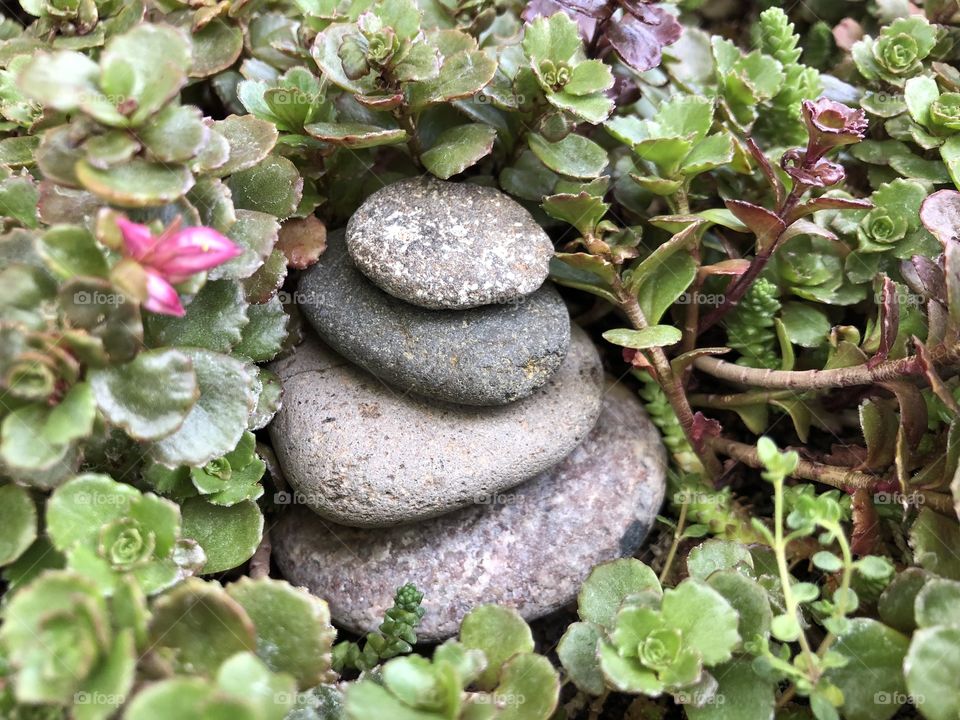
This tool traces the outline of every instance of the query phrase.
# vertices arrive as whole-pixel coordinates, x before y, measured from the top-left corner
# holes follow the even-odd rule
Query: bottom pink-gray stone
[[[355,632],[374,631],[392,600],[396,588],[409,581],[425,593],[426,613],[418,632],[422,641],[438,641],[455,634],[464,615],[477,604],[496,603],[516,608],[527,620],[537,619],[573,601],[592,565],[636,552],[653,523],[665,493],[666,457],[657,432],[633,394],[620,384],[609,389],[598,424],[580,446],[557,466],[522,485],[479,504],[411,525],[372,529],[345,527],[327,521],[303,506],[289,507],[272,533],[274,556],[285,577],[328,601],[335,622]]]

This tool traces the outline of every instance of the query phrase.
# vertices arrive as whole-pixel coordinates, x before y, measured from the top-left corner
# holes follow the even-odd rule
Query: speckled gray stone
[[[481,408],[443,403],[397,392],[329,350],[314,336],[298,348],[293,355],[271,365],[284,382],[284,404],[269,428],[279,462],[299,498],[318,513],[339,523],[360,526],[385,526],[435,516],[474,502],[479,497],[507,490],[559,462],[590,432],[601,409],[602,369],[597,350],[583,331],[576,327],[568,357],[546,385],[527,398],[505,407]]]
[[[512,301],[534,292],[546,279],[554,246],[547,235],[524,207],[497,189],[472,184],[447,182],[427,176],[399,181],[372,194],[350,219],[347,229],[348,248],[359,269],[381,289],[409,303],[433,309],[462,309]]]
[[[445,401],[473,405],[503,405],[527,396],[544,384],[558,368],[569,345],[570,325],[568,310],[554,287],[548,284],[515,304],[495,305],[469,310],[428,310],[404,303],[377,288],[358,271],[347,254],[342,231],[328,235],[328,247],[321,259],[302,276],[297,298],[304,315],[328,344],[345,357],[398,388]]]
[[[665,488],[666,457],[657,433],[633,394],[621,385],[608,391],[599,423],[582,444],[558,466],[486,504],[473,506],[429,521],[388,529],[370,530],[342,527],[325,521],[301,506],[287,509],[272,532],[273,554],[285,578],[327,599],[336,622],[356,632],[375,630],[397,587],[411,581],[424,593],[426,613],[417,634],[424,640],[437,641],[455,634],[463,615],[479,603],[496,603],[516,608],[528,621],[547,614],[573,601],[580,585],[594,564],[633,553],[640,547],[661,505]]]

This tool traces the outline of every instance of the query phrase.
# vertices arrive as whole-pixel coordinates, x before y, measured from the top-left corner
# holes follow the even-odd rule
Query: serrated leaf
[[[154,444],[150,452],[156,460],[171,467],[182,465],[200,466],[233,450],[246,428],[249,416],[256,400],[253,393],[255,380],[253,375],[243,363],[227,356],[196,348],[181,348],[192,360],[200,391],[200,396],[178,430]]]
[[[573,133],[558,142],[550,142],[541,135],[533,133],[529,137],[530,150],[549,168],[560,174],[583,179],[597,178],[606,167],[608,159],[606,151],[602,147],[585,137]]]
[[[601,634],[600,628],[592,623],[577,622],[569,625],[557,647],[557,655],[568,676],[578,689],[591,695],[599,696],[603,693],[605,686],[597,655]]]
[[[186,314],[182,317],[163,316],[155,314],[147,315],[145,325],[150,343],[156,345],[191,346],[219,352],[229,352],[233,346],[240,342],[244,326],[248,323],[247,310],[248,306],[238,283],[227,280],[207,281],[200,291],[186,307]]]
[[[0,566],[8,565],[18,559],[27,550],[37,537],[37,510],[34,502],[27,490],[14,484],[0,485]]]
[[[359,123],[335,123],[323,122],[308,124],[303,128],[313,137],[340,146],[355,149],[368,148],[403,143],[409,138],[404,130],[397,128],[387,128]]]
[[[243,327],[240,341],[232,350],[233,355],[246,358],[254,362],[268,362],[280,352],[287,337],[287,328],[289,317],[286,313],[278,297],[274,296],[265,303],[249,306],[247,312],[249,323]]]
[[[682,631],[685,645],[698,650],[705,665],[712,665],[729,660],[733,650],[740,642],[738,631],[738,614],[722,595],[702,581],[688,579],[675,588],[664,591],[661,614],[668,627],[678,628]]]
[[[621,605],[628,596],[644,592],[651,592],[659,595],[663,592],[656,575],[647,565],[633,558],[626,558],[605,563],[594,567],[581,587],[578,597],[578,610],[581,619],[608,628],[612,628]]]
[[[475,123],[453,127],[441,133],[432,147],[421,155],[421,160],[426,168],[435,176],[444,180],[462,172],[476,163],[491,152],[497,133],[496,129],[487,125]]]
[[[194,183],[194,178],[186,166],[152,162],[138,158],[133,158],[125,163],[102,169],[95,168],[83,159],[75,165],[76,176],[83,187],[110,204],[131,208],[160,206],[173,202],[190,190]]]
[[[252,579],[245,577],[227,586],[227,594],[241,605],[254,624],[258,656],[273,672],[286,672],[295,677],[299,688],[306,689],[330,680],[331,648],[337,631],[330,625],[330,615],[327,603],[301,588],[296,588],[284,581],[267,578]]]
[[[493,690],[497,685],[501,667],[509,658],[518,653],[531,653],[534,648],[533,636],[528,625],[514,609],[489,604],[479,606],[471,610],[464,618],[461,624],[459,638],[461,643],[468,648],[474,648],[482,651],[487,660],[487,665],[475,684],[482,690]]]
[[[188,356],[175,349],[161,349],[141,352],[130,363],[89,370],[88,377],[98,407],[108,421],[122,428],[131,436],[139,440],[154,440],[173,433],[183,422],[199,395],[197,379]]]
[[[183,537],[195,540],[204,551],[207,560],[201,572],[205,574],[220,573],[238,566],[250,559],[259,545],[262,535],[264,519],[255,501],[246,500],[228,507],[210,504],[201,497],[188,499],[182,506]]]

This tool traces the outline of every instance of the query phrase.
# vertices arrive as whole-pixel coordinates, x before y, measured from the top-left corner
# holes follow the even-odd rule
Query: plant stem
[[[783,231],[771,242],[770,247],[756,255],[752,260],[746,272],[734,281],[731,287],[727,289],[724,300],[719,306],[709,313],[700,325],[699,332],[702,333],[716,324],[737,305],[766,266],[781,242],[786,228],[790,223],[786,220],[808,187],[800,183],[795,183],[793,188],[775,214],[784,222]]]
[[[711,357],[701,357],[694,361],[695,368],[719,379],[734,383],[771,389],[806,390],[838,388],[900,380],[906,376],[923,374],[923,363],[918,356],[885,361],[872,366],[865,364],[851,367],[826,370],[788,371],[746,367]],[[929,359],[934,365],[942,366],[956,365],[960,360],[960,343],[950,346],[938,346],[929,352]]]
[[[872,489],[887,477],[799,459],[796,470],[792,473],[793,477],[822,483],[844,491],[861,488]],[[710,444],[714,449],[751,467],[762,469],[763,465],[754,446],[720,437],[711,439]],[[932,491],[916,490],[917,495],[923,498],[923,504],[941,513],[954,513],[952,497]]]
[[[647,350],[658,380],[671,406],[674,411],[688,441],[700,460],[709,481],[719,476],[721,468],[715,454],[708,444],[700,442],[693,434],[694,415],[687,398],[680,378],[674,374],[668,358],[664,350],[658,346]],[[646,328],[648,324],[637,299],[623,284],[619,277],[615,276],[612,284],[617,295],[620,306],[635,329],[640,330]]]
[[[659,576],[661,584],[665,582],[676,555],[684,528],[689,504],[689,499],[685,496],[681,507],[676,527],[675,528],[671,545],[665,560],[663,568]]]
[[[834,617],[838,618],[846,616],[846,601],[852,578],[853,566],[853,560],[851,548],[843,532],[842,528],[838,525],[832,525],[827,528],[834,534],[841,549],[841,553],[843,557],[844,569],[840,587],[841,599],[835,609]],[[838,637],[831,631],[826,635],[817,651],[817,655],[822,658]]]
[[[774,519],[775,525],[774,536],[775,540],[774,547],[785,605],[786,612],[795,618],[800,629],[798,639],[802,652],[807,657],[807,668],[815,668],[815,662],[811,648],[802,628],[799,605],[792,591],[788,562],[786,556],[786,550],[787,544],[784,540],[784,478],[778,478],[774,485],[775,489],[775,498]]]
[[[393,111],[394,116],[401,127],[408,135],[407,145],[413,159],[418,167],[422,167],[420,157],[423,151],[418,135],[415,123],[407,107],[403,103]]]

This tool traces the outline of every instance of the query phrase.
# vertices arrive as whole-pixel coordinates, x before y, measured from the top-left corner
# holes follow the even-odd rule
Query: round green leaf
[[[184,162],[194,157],[200,150],[207,138],[208,130],[202,119],[202,114],[198,108],[170,103],[138,134],[138,139],[157,161],[171,163]]]
[[[54,227],[45,232],[38,242],[38,250],[50,268],[60,277],[66,279],[77,275],[105,277],[108,271],[107,263],[102,251],[89,231],[82,227],[62,225]]]
[[[932,576],[926,571],[920,568],[910,567],[898,574],[885,589],[881,595],[877,605],[880,618],[884,623],[904,633],[911,633],[917,626],[915,611],[915,603],[917,595],[925,584]]]
[[[247,426],[249,415],[256,401],[254,394],[255,379],[253,374],[242,362],[226,356],[195,348],[184,348],[183,352],[191,358],[200,390],[200,396],[177,431],[155,443],[150,451],[154,459],[171,467],[179,465],[201,466],[213,459],[224,455],[234,449]]]
[[[436,177],[446,180],[473,165],[491,152],[497,133],[496,129],[490,126],[478,123],[458,126],[448,129],[440,135],[432,148],[421,155],[421,159],[425,167]]]
[[[250,559],[258,547],[262,537],[264,518],[255,502],[247,500],[228,507],[211,504],[199,496],[186,501],[182,506],[182,536],[196,541],[204,551],[208,560],[201,570],[205,574],[219,573],[238,566]]]
[[[261,268],[273,250],[278,240],[280,227],[274,215],[244,209],[236,210],[236,218],[226,233],[229,238],[242,249],[242,254],[211,270],[207,277],[212,280],[227,279],[248,279]]]
[[[15,561],[27,550],[37,537],[37,512],[36,507],[28,491],[21,487],[13,484],[0,486],[0,565],[7,565]]]
[[[608,628],[614,626],[617,613],[626,597],[643,592],[652,592],[659,596],[662,592],[659,581],[653,570],[640,561],[632,558],[624,558],[595,566],[584,582],[578,596],[579,615],[582,620],[595,623]]]
[[[227,182],[232,194],[235,207],[269,214],[281,219],[288,217],[296,210],[303,193],[303,181],[297,169],[289,159],[275,155],[270,155],[254,167],[233,173]]]
[[[712,574],[706,582],[723,596],[739,615],[739,620],[737,630],[741,638],[745,641],[751,640],[758,635],[765,638],[769,635],[773,617],[768,592],[754,580],[735,570],[722,570]]]
[[[937,625],[960,627],[960,582],[938,578],[930,579],[922,588],[915,599],[916,621],[919,627],[929,627]]]
[[[599,627],[592,623],[577,622],[569,626],[558,644],[557,653],[561,663],[570,678],[579,690],[597,696],[602,694],[605,686],[597,655],[601,632]]]
[[[199,389],[190,358],[182,352],[171,349],[143,351],[131,362],[88,371],[88,376],[98,407],[108,421],[123,428],[129,435],[139,440],[155,440],[173,433],[182,423],[199,396]]]
[[[221,177],[253,167],[266,158],[277,142],[278,132],[273,124],[250,115],[233,115],[214,123],[213,129],[227,140],[230,149],[229,158],[226,163],[216,168],[211,174]]]
[[[147,316],[145,324],[151,343],[155,345],[196,347],[219,352],[228,352],[241,340],[243,327],[248,323],[247,306],[239,283],[227,280],[207,281],[186,307],[186,314],[181,317],[153,314]]]
[[[174,670],[184,674],[213,676],[225,660],[236,653],[255,650],[256,644],[253,624],[241,606],[234,600],[215,582],[206,582],[198,578],[189,578],[158,598],[155,604],[149,626],[150,649],[171,664]]]
[[[933,627],[919,630],[914,634],[903,664],[907,690],[913,702],[927,720],[955,720],[960,714],[960,686],[956,683],[960,673],[960,628],[946,627]]]
[[[495,697],[499,697],[503,704],[497,716],[498,720],[548,720],[556,708],[559,698],[560,684],[558,674],[547,658],[531,653],[522,653],[515,656],[504,665],[501,675],[501,681],[495,692]]]
[[[193,47],[192,64],[189,73],[191,77],[208,77],[229,68],[238,59],[243,47],[243,32],[239,26],[219,20],[215,20],[191,32],[191,42]]]
[[[685,646],[698,650],[705,665],[712,665],[729,660],[733,650],[740,642],[737,612],[721,594],[700,580],[688,579],[676,587],[665,591],[661,608],[662,615],[668,627],[682,630]]]
[[[774,717],[775,684],[767,678],[762,677],[755,672],[749,659],[731,661],[731,662],[711,669],[711,674],[716,680],[718,684],[715,695],[698,707],[696,703],[684,704],[684,710],[689,720],[769,720]]]
[[[194,179],[187,166],[155,163],[135,157],[124,163],[104,169],[95,168],[84,160],[78,162],[75,169],[78,180],[87,189],[109,203],[123,207],[146,207],[163,205],[177,200],[193,187]]]
[[[295,588],[285,581],[262,578],[255,580],[245,577],[225,588],[228,594],[242,606],[254,623],[258,655],[274,672],[286,672],[295,677],[300,688],[307,689],[335,678],[330,673],[332,644],[337,632],[330,624],[330,613],[326,602],[299,588]]]
[[[753,560],[749,550],[746,546],[736,542],[717,539],[711,539],[699,545],[691,550],[687,558],[687,568],[690,576],[699,579],[706,580],[715,572],[722,570],[736,570],[746,575],[752,575],[753,569]]]
[[[530,150],[550,169],[558,173],[576,178],[589,179],[598,177],[606,167],[608,158],[605,149],[582,135],[572,134],[557,142],[550,142],[538,134],[530,134],[529,139]]]
[[[827,679],[841,690],[844,698],[843,715],[847,720],[885,720],[893,716],[906,699],[906,690],[902,668],[908,647],[908,638],[877,621],[867,618],[855,618],[850,621],[850,630],[841,635],[832,650],[849,660],[844,667],[830,669],[826,675]]]
[[[463,619],[460,630],[460,640],[467,648],[475,648],[483,651],[487,660],[487,666],[476,683],[481,690],[492,690],[497,684],[501,666],[512,656],[521,652],[533,652],[534,642],[529,626],[514,609],[489,604],[476,607]]]
[[[248,306],[249,323],[243,328],[240,343],[233,348],[233,355],[248,358],[254,362],[265,362],[274,358],[280,351],[287,336],[288,317],[278,297],[274,296],[266,303]]]

